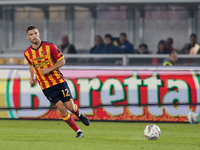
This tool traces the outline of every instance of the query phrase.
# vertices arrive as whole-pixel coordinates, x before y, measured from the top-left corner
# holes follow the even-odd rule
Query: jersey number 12
[[[66,97],[70,96],[69,91],[68,89],[64,89],[66,90],[61,90],[63,94],[64,97]]]

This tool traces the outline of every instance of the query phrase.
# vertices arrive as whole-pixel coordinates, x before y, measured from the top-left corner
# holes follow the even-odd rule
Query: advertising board
[[[72,94],[74,98],[74,102],[80,107],[82,112],[91,120],[104,120],[127,121],[152,121],[175,122],[187,122],[187,116],[188,112],[193,111],[199,113],[200,107],[197,103],[200,103],[200,72],[190,71],[147,70],[113,69],[98,70],[92,69],[62,69],[61,71],[69,85]],[[61,117],[57,110],[52,108],[50,103],[43,94],[38,83],[34,86],[29,85],[29,78],[30,74],[28,69],[0,69],[1,74],[0,75],[0,108],[29,108],[27,109],[0,109],[0,118],[29,119],[61,119]]]

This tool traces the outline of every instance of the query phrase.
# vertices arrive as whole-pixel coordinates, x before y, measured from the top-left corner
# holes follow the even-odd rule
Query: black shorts
[[[63,102],[67,102],[71,100],[73,100],[73,98],[71,94],[70,90],[66,81],[65,82],[58,84],[43,90],[44,95],[46,96],[49,101],[55,105],[60,99]]]

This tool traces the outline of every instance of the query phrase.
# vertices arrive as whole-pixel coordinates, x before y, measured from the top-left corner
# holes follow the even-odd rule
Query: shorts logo
[[[52,98],[50,97],[47,98],[51,101],[52,101]]]

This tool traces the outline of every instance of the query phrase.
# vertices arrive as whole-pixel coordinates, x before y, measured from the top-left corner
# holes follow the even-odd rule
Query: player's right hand
[[[30,78],[30,84],[34,86],[36,84],[36,80],[34,78]]]

